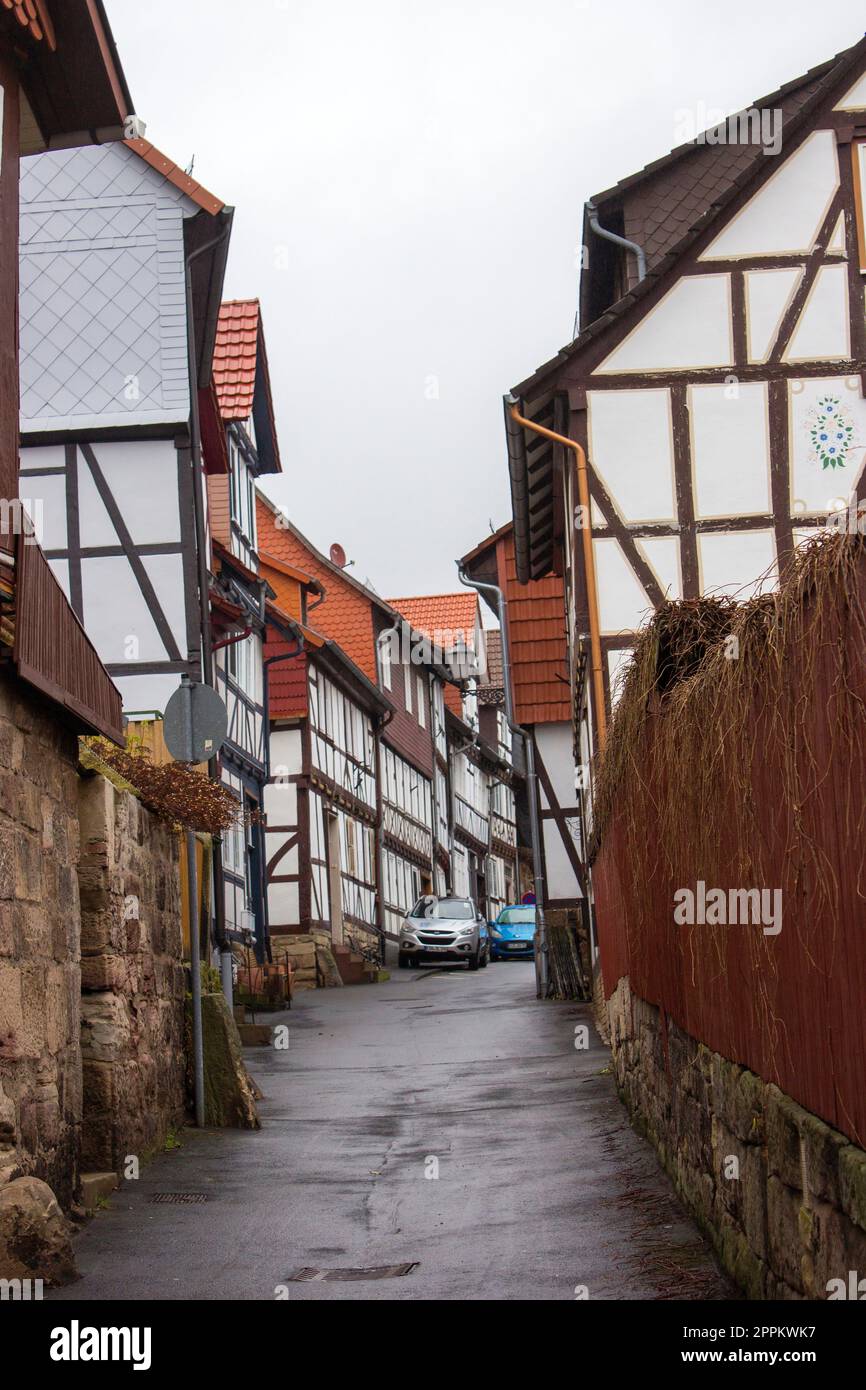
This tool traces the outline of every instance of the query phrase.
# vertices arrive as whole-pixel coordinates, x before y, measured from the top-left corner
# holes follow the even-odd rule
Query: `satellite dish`
[[[335,542],[331,545],[329,554],[332,564],[339,568],[345,568],[347,560],[345,551],[341,545]]]

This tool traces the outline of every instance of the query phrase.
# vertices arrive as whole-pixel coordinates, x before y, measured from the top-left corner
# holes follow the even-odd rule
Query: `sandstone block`
[[[0,1189],[0,1278],[42,1278],[50,1287],[70,1283],[77,1275],[68,1226],[52,1191],[44,1182],[29,1176],[15,1179]]]

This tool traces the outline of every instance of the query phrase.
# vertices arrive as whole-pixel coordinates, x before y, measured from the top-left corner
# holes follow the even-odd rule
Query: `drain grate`
[[[396,1265],[364,1268],[323,1270],[312,1267],[304,1267],[291,1276],[288,1282],[344,1282],[370,1280],[377,1280],[406,1276],[418,1267],[419,1262],[409,1262]]]
[[[201,1192],[159,1192],[149,1196],[149,1204],[164,1204],[189,1205],[206,1203],[209,1199],[209,1194]]]

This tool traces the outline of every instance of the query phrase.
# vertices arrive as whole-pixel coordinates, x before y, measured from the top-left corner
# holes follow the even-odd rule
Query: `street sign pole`
[[[194,1055],[194,1089],[196,1126],[204,1127],[204,1072],[200,956],[196,853],[194,832],[187,830],[186,836],[187,872],[189,904],[193,1045]]]
[[[194,1093],[196,1125],[200,1128],[204,1127],[204,1075],[200,951],[197,873],[195,838],[193,831],[188,829],[186,833],[187,881],[189,908],[193,1044],[194,1058]],[[186,729],[186,746],[184,750],[191,762],[193,755],[194,739],[192,689],[188,676],[183,675],[180,694],[185,704],[185,719],[180,720]]]
[[[164,735],[169,752],[178,761],[189,763],[201,762],[216,755],[225,738],[227,730],[227,717],[224,703],[212,688],[201,684],[195,684],[184,674],[179,688],[171,698],[165,710]],[[185,836],[186,844],[188,910],[190,929],[190,948],[195,1118],[198,1128],[205,1124],[204,1073],[202,1018],[200,933],[195,833],[188,828]]]

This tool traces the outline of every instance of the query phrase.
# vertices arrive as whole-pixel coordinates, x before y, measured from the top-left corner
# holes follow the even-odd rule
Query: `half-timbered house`
[[[184,673],[201,680],[206,659],[207,596],[198,559],[206,543],[199,423],[212,428],[211,364],[232,211],[140,137],[102,145],[48,150],[21,160],[21,496],[32,500],[36,528],[54,574],[122,694],[127,717],[163,710]],[[211,468],[226,468],[220,453],[211,453]]]
[[[269,775],[265,791],[267,880],[271,936],[308,932],[324,934],[335,946],[360,947],[382,955],[382,908],[380,896],[381,808],[379,792],[380,732],[393,707],[336,642],[317,631],[315,609],[325,593],[322,582],[271,554],[268,548],[278,515],[263,498],[260,510],[260,564],[276,598],[269,606],[265,664],[270,746]]]
[[[864,273],[866,266],[866,40],[598,195],[587,204],[580,294],[582,327],[576,339],[506,398],[506,425],[513,506],[516,577],[521,584],[562,574],[572,657],[569,670],[579,724],[593,605],[596,609],[605,702],[609,706],[636,627],[665,598],[753,592],[760,581],[771,584],[797,543],[862,493],[866,443]],[[541,429],[580,443],[588,461],[589,516],[580,504],[576,455]],[[589,524],[598,604],[588,601],[581,527]],[[583,734],[580,763],[588,763],[595,714]]]
[[[532,741],[537,782],[537,811],[540,834],[539,849],[544,911],[574,914],[586,931],[589,923],[584,915],[586,810],[574,752],[568,674],[569,664],[564,583],[555,572],[522,585],[516,575],[513,524],[507,523],[464,557],[460,564],[468,578],[500,589],[506,602],[508,655],[515,721]],[[488,683],[497,690],[496,676],[504,683],[499,632],[488,635]],[[523,814],[523,788],[518,780],[518,800],[515,807],[522,844],[530,844],[529,813]],[[499,617],[495,596],[481,590],[492,611]],[[507,728],[503,708],[494,706],[500,726]],[[481,688],[481,728],[484,736],[484,692]],[[492,730],[485,741],[492,743]]]
[[[472,897],[493,916],[505,900],[506,885],[513,891],[516,884],[517,837],[510,736],[504,716],[498,720],[487,668],[487,643],[477,593],[465,590],[455,593],[393,599],[389,601],[440,653],[448,671],[458,679],[434,684],[442,705],[435,717],[437,738],[434,744],[434,775],[437,794],[438,844],[442,862],[436,891],[443,891],[446,883],[451,892]]]
[[[136,125],[131,100],[101,0],[72,0],[60,5],[41,0],[25,5],[17,2],[0,8],[0,207],[0,562],[0,662],[54,703],[55,710],[77,730],[122,738],[120,697],[38,544],[39,497],[26,484],[19,494],[19,344],[18,319],[19,253],[19,159],[56,146],[119,140]]]
[[[521,842],[518,800],[524,794],[522,752],[519,739],[515,739],[507,720],[502,653],[502,635],[499,629],[488,629],[485,634],[485,675],[480,679],[477,692],[479,742],[482,750],[490,750],[488,777],[489,842],[486,891],[488,917],[493,920],[503,906],[517,901],[521,893],[520,852],[522,847],[525,859],[529,844],[526,819],[522,816],[523,838]]]
[[[412,722],[411,698],[415,688],[415,719],[423,719],[425,703],[422,697],[425,683],[429,686],[429,702],[432,713],[432,777],[435,872],[430,890],[440,894],[448,890],[476,895],[479,879],[483,888],[485,870],[484,855],[487,827],[483,787],[474,785],[471,772],[462,777],[460,803],[455,801],[454,785],[453,738],[448,726],[467,715],[471,726],[464,731],[470,741],[477,731],[477,698],[474,687],[465,692],[456,680],[443,680],[433,671],[401,661],[390,661],[389,679],[400,681],[408,716],[397,730],[409,747],[420,743]],[[464,591],[456,593],[394,598],[388,602],[427,641],[431,653],[436,653],[449,672],[472,683],[484,668],[484,637],[476,594]],[[470,805],[476,796],[484,819],[473,826],[479,834],[472,842],[455,836],[455,826],[465,824],[469,835]],[[380,655],[385,659],[389,644],[383,636]]]
[[[226,473],[215,470],[208,475],[208,507],[212,579],[210,590],[212,612],[215,685],[228,710],[228,734],[220,754],[221,777],[243,807],[243,817],[224,837],[222,863],[225,892],[225,929],[229,939],[254,937],[259,958],[265,953],[268,927],[263,816],[268,757],[268,730],[265,712],[264,653],[268,598],[273,596],[259,565],[257,529],[256,478],[281,470],[260,305],[256,300],[227,302],[219,311],[213,362],[213,378],[222,434],[205,441],[205,451],[224,452],[228,465]]]
[[[380,924],[386,936],[396,940],[402,918],[422,892],[445,891],[449,877],[447,803],[437,782],[438,758],[447,769],[447,747],[444,741],[444,686],[452,677],[441,656],[396,608],[320,552],[282,513],[259,496],[260,525],[269,524],[268,545],[272,556],[320,581],[325,592],[315,611],[315,631],[337,643],[361,674],[382,693],[390,706],[378,736],[378,782],[380,801]]]

